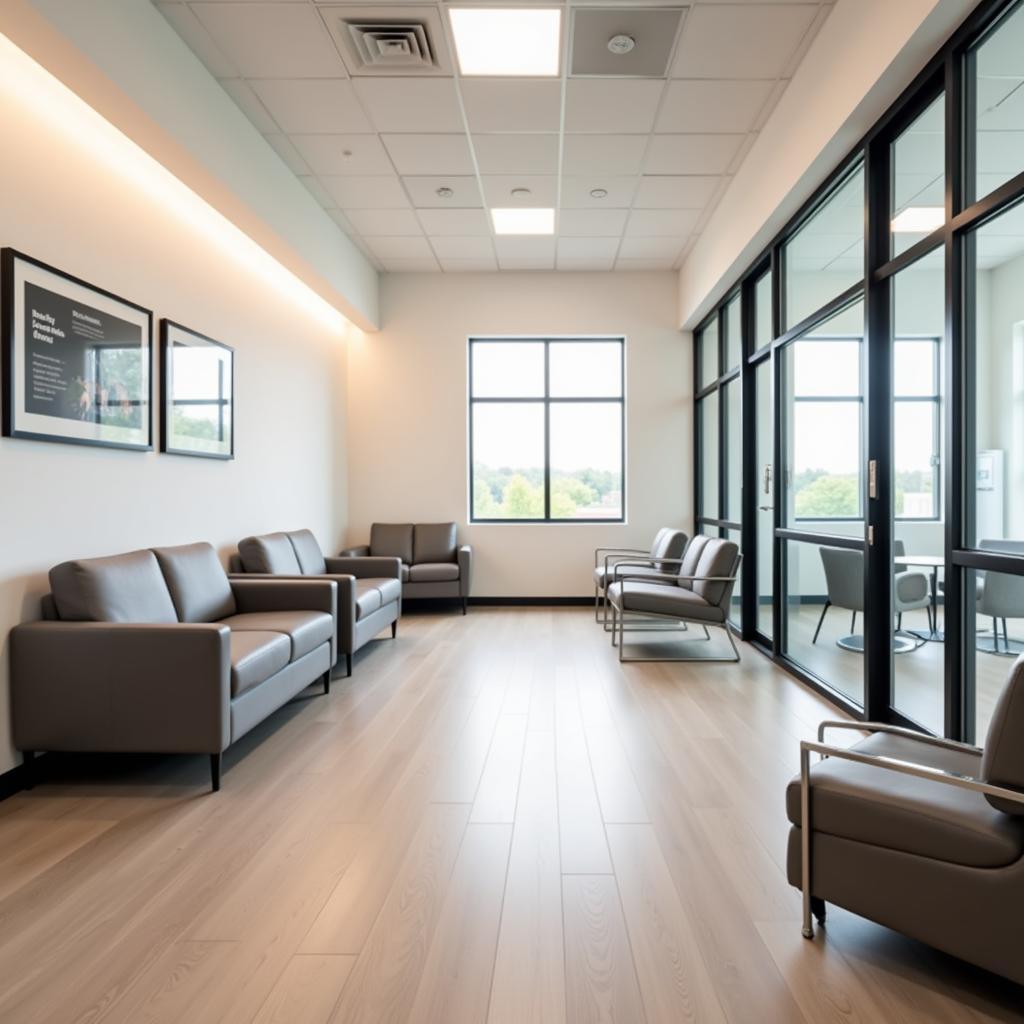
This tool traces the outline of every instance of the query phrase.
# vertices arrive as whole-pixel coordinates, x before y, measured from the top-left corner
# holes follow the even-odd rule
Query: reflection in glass
[[[719,464],[718,411],[718,392],[712,392],[698,402],[698,409],[700,436],[700,462],[701,468],[700,491],[700,515],[710,518],[718,518],[718,468]]]
[[[740,365],[742,354],[741,299],[738,293],[727,305],[725,309],[725,326],[726,338],[725,353],[726,363],[723,372],[731,371]]]
[[[697,337],[699,372],[698,389],[703,388],[716,380],[719,375],[718,328],[717,315],[711,319],[704,328],[700,330]]]
[[[759,349],[772,342],[772,308],[771,285],[771,272],[766,272],[755,282],[754,291],[755,315],[754,313],[755,335],[754,342],[755,348]]]
[[[894,141],[892,148],[892,164],[891,255],[896,256],[942,225],[945,219],[945,98],[942,94]]]
[[[475,403],[472,408],[473,430],[473,519],[535,519],[544,518],[544,405],[540,403],[495,403]]]
[[[622,517],[622,409],[619,403],[554,403],[550,410],[551,518],[556,519],[617,519]]]
[[[559,342],[551,344],[549,353],[550,395],[554,397],[620,397],[622,393],[622,365],[623,345],[617,341]]]
[[[721,517],[738,523],[742,518],[742,500],[741,496],[742,480],[742,414],[740,381],[736,379],[723,386],[722,394],[725,405],[726,431],[726,506]]]
[[[471,347],[472,359],[472,393],[474,397],[544,397],[544,342],[483,342],[475,341]]]

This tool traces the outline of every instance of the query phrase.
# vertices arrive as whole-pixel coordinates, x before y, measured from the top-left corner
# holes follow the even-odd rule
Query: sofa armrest
[[[362,545],[344,549],[340,552],[338,557],[369,557],[371,554],[371,549],[369,545]]]
[[[470,592],[472,576],[473,554],[472,547],[467,544],[459,547],[457,552],[457,556],[459,567],[459,588],[460,596],[467,597]]]
[[[315,611],[329,614],[335,626],[331,644],[331,664],[337,660],[339,634],[342,630],[339,621],[339,586],[337,581],[322,576],[294,578],[275,576],[266,576],[258,578],[236,576],[229,578],[239,612]]]
[[[220,753],[230,744],[230,630],[219,623],[129,624],[125,623],[42,621],[18,625],[10,633],[12,715],[14,744],[21,750],[86,750],[116,752]]]
[[[401,559],[396,557],[376,556],[338,556],[325,559],[327,569],[330,574],[349,574],[358,578],[401,578]]]

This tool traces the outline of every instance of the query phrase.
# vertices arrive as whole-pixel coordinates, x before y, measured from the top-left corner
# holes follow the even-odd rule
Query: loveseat
[[[65,562],[49,571],[51,592],[42,599],[43,620],[15,626],[10,635],[11,692],[14,745],[24,753],[29,780],[35,751],[206,753],[210,758],[213,790],[220,789],[221,752],[310,684],[321,680],[327,692],[335,656],[337,585],[329,581],[229,580],[212,546],[202,543]]]
[[[460,600],[465,615],[471,586],[473,552],[469,545],[457,545],[456,523],[407,524],[372,523],[369,544],[343,550],[337,562],[340,572],[346,572],[346,559],[387,556],[399,558],[403,598],[455,598]]]

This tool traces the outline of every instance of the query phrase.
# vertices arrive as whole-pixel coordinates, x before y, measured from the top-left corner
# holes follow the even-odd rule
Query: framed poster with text
[[[161,452],[221,459],[233,459],[234,453],[234,350],[230,347],[164,318],[161,322]]]
[[[152,312],[9,248],[0,251],[0,304],[2,315],[3,401],[2,431],[7,437],[152,451]]]

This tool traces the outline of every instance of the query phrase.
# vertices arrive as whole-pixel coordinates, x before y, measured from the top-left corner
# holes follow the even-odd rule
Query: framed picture
[[[161,414],[161,452],[220,459],[233,459],[234,452],[234,350],[230,347],[164,318],[161,322],[161,369],[162,391]]]
[[[8,437],[142,450],[152,450],[152,313],[137,305],[6,247],[0,254],[0,306],[2,310],[3,407],[2,432]]]

